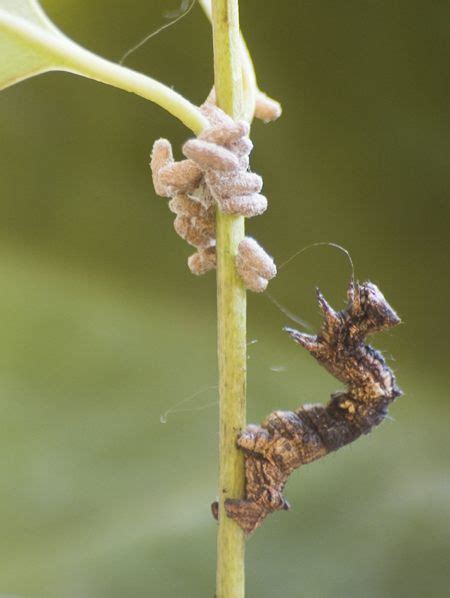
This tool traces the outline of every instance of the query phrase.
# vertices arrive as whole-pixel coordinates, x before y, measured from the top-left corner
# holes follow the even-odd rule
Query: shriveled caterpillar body
[[[324,322],[318,336],[308,335],[289,328],[285,329],[295,341],[303,346],[334,376],[347,385],[347,391],[334,394],[327,405],[306,405],[293,412],[287,411],[274,411],[260,426],[250,425],[242,432],[237,441],[238,446],[245,452],[246,499],[228,499],[225,503],[226,514],[232,518],[248,533],[254,531],[271,511],[290,508],[282,494],[286,481],[293,470],[338,449],[370,431],[384,419],[389,404],[402,393],[396,385],[394,375],[379,352],[363,342],[368,334],[393,327],[401,321],[376,286],[369,282],[361,284],[352,282],[348,291],[349,305],[345,310],[335,313],[318,290],[318,301],[324,315]],[[213,513],[217,516],[217,505],[213,504]]]

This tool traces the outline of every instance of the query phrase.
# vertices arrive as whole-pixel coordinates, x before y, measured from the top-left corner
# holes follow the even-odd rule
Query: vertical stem
[[[244,495],[244,457],[236,448],[236,437],[245,425],[246,367],[246,292],[234,266],[238,245],[244,236],[244,217],[221,214],[217,209],[217,295],[219,380],[220,402],[219,511],[216,598],[244,598],[245,588],[244,560],[245,554],[245,536],[239,526],[225,515],[223,503],[226,498],[238,498]],[[235,119],[242,116],[242,77],[241,72],[238,0],[212,0],[215,88],[218,105]]]

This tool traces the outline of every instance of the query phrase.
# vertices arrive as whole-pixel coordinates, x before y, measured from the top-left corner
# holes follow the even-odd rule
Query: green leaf
[[[58,67],[54,57],[50,51],[38,46],[27,38],[26,32],[35,28],[41,36],[58,39],[66,37],[51,23],[36,0],[0,0],[0,90],[17,82],[40,73],[52,70]]]
[[[55,27],[45,14],[39,4],[36,0],[0,0],[0,8],[13,15],[21,17],[53,32],[57,34],[60,34],[59,30]]]
[[[0,90],[35,75],[52,70],[66,71],[105,83],[136,94],[158,104],[176,117],[197,134],[207,125],[207,121],[198,108],[172,89],[156,80],[104,59],[78,45],[58,30],[47,17],[36,0],[0,0]]]

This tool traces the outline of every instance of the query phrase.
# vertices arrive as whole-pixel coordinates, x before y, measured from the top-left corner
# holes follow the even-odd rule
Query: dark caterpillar
[[[259,426],[250,424],[240,435],[236,443],[245,453],[246,499],[226,499],[225,504],[226,514],[235,520],[247,534],[253,532],[272,511],[290,508],[282,494],[286,481],[294,469],[311,462],[357,439],[360,435],[368,433],[385,418],[389,404],[402,393],[396,384],[394,375],[379,352],[364,343],[365,337],[369,334],[390,328],[400,323],[400,319],[376,286],[371,281],[361,284],[351,281],[348,291],[348,308],[336,313],[326,301],[321,293],[317,291],[318,302],[324,316],[324,321],[318,336],[313,336],[288,328],[284,328],[295,341],[303,346],[336,378],[347,385],[347,391],[333,394],[328,405],[304,405],[294,412],[286,411],[275,411]],[[218,504],[213,502],[212,510],[216,519],[218,514]]]

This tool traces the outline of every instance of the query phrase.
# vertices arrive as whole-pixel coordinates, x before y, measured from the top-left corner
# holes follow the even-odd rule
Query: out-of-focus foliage
[[[184,397],[216,383],[214,279],[190,277],[184,262],[190,250],[172,233],[172,215],[153,191],[146,160],[154,138],[167,135],[178,146],[190,133],[148,101],[67,74],[51,73],[1,92],[0,273],[1,280],[0,407],[0,594],[41,598],[206,597],[213,595],[215,527],[208,510],[216,491],[217,408],[169,414],[166,425],[159,416]],[[248,543],[248,597],[414,597],[446,595],[448,587],[449,517],[448,440],[449,407],[444,391],[446,381],[448,288],[443,271],[447,232],[444,173],[444,3],[410,2],[264,2],[242,2],[242,24],[255,60],[261,87],[282,101],[285,111],[279,123],[253,126],[254,169],[264,175],[270,211],[247,226],[280,263],[301,247],[324,239],[341,243],[351,250],[359,278],[374,280],[403,317],[405,325],[372,340],[393,363],[405,394],[391,410],[392,418],[370,436],[294,474],[286,492],[294,511],[273,515]],[[272,409],[325,400],[337,383],[279,331],[289,321],[264,297],[249,297],[249,348],[249,421],[259,421]],[[176,8],[177,2],[48,1],[42,5],[67,35],[112,60],[163,21],[163,11]],[[199,9],[155,38],[129,60],[129,65],[173,85],[197,103],[207,95],[212,79],[210,27]],[[328,248],[310,249],[280,271],[269,292],[315,327],[321,321],[314,303],[314,286],[319,285],[337,308],[342,306],[350,269],[341,254]],[[197,408],[217,399],[212,389],[179,408]]]

